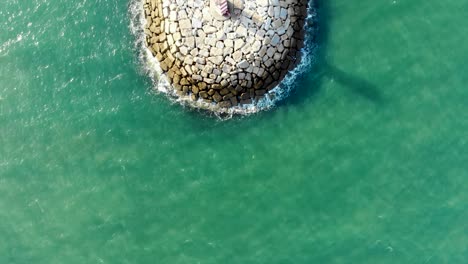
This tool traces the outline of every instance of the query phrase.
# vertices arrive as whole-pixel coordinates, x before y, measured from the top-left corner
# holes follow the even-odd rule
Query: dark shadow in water
[[[317,13],[317,20],[315,21],[317,30],[315,39],[313,41],[317,46],[315,53],[315,63],[310,72],[305,72],[297,79],[296,87],[291,94],[289,98],[278,105],[285,104],[300,104],[307,100],[310,100],[320,89],[326,79],[333,79],[356,94],[365,98],[374,103],[378,104],[383,103],[383,98],[377,86],[363,78],[344,71],[335,66],[328,63],[327,56],[327,51],[329,39],[329,24],[333,17],[330,7],[329,1],[325,0],[315,0],[315,6]],[[305,45],[314,45],[314,43],[305,43]]]
[[[344,86],[344,87],[348,88],[353,92],[375,103],[383,103],[382,96],[377,86],[366,80],[357,76],[347,73],[340,69],[332,65],[326,63],[323,66],[325,69],[329,78],[331,78]]]

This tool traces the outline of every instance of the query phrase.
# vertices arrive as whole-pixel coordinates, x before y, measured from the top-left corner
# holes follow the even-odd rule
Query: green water
[[[339,0],[319,1],[320,32],[316,63],[311,70],[297,81],[295,92],[272,111],[224,122],[173,104],[163,96],[150,93],[151,81],[144,73],[129,25],[128,0],[73,1],[57,0],[2,0],[0,6],[0,264],[165,263],[437,263],[468,263],[468,251],[468,31],[468,4],[462,0],[440,1],[351,1]]]

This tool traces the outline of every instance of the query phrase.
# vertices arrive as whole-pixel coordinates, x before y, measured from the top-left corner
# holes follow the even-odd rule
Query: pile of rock
[[[147,47],[160,63],[161,68],[174,88],[177,96],[190,96],[192,100],[202,100],[208,103],[215,103],[223,109],[244,104],[249,104],[267,95],[299,61],[304,35],[303,28],[307,10],[307,0],[233,0],[229,1],[232,16],[228,18],[218,18],[213,10],[213,5],[210,0],[146,0],[144,7],[147,23],[145,29]]]

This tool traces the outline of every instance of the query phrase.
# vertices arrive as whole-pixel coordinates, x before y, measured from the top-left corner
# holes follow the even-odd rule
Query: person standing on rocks
[[[218,8],[219,13],[222,15],[227,17],[231,15],[230,14],[227,0],[217,0],[215,1]]]

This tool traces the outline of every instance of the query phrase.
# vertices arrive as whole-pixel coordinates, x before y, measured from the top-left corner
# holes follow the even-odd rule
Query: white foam
[[[0,44],[0,53],[7,52],[9,47],[16,44],[22,41],[23,41],[24,38],[29,36],[30,34],[30,32],[24,33],[22,32],[15,37],[17,38],[7,40],[6,42]]]
[[[151,77],[153,84],[153,91],[167,95],[169,99],[180,104],[211,111],[218,116],[225,118],[229,118],[236,114],[247,115],[270,109],[274,107],[277,103],[289,95],[296,86],[297,79],[305,73],[309,72],[314,62],[316,46],[314,39],[316,23],[315,22],[316,14],[313,5],[313,1],[309,1],[306,20],[304,24],[305,35],[304,46],[301,50],[301,62],[291,71],[290,71],[278,85],[267,93],[263,98],[248,105],[237,106],[229,108],[220,108],[214,103],[207,103],[201,100],[193,101],[189,95],[185,96],[178,96],[163,73],[157,60],[146,47],[144,29],[146,22],[143,5],[145,0],[132,0],[129,6],[130,16],[130,29],[136,38],[135,47],[139,53],[139,57],[142,67],[142,73]]]

